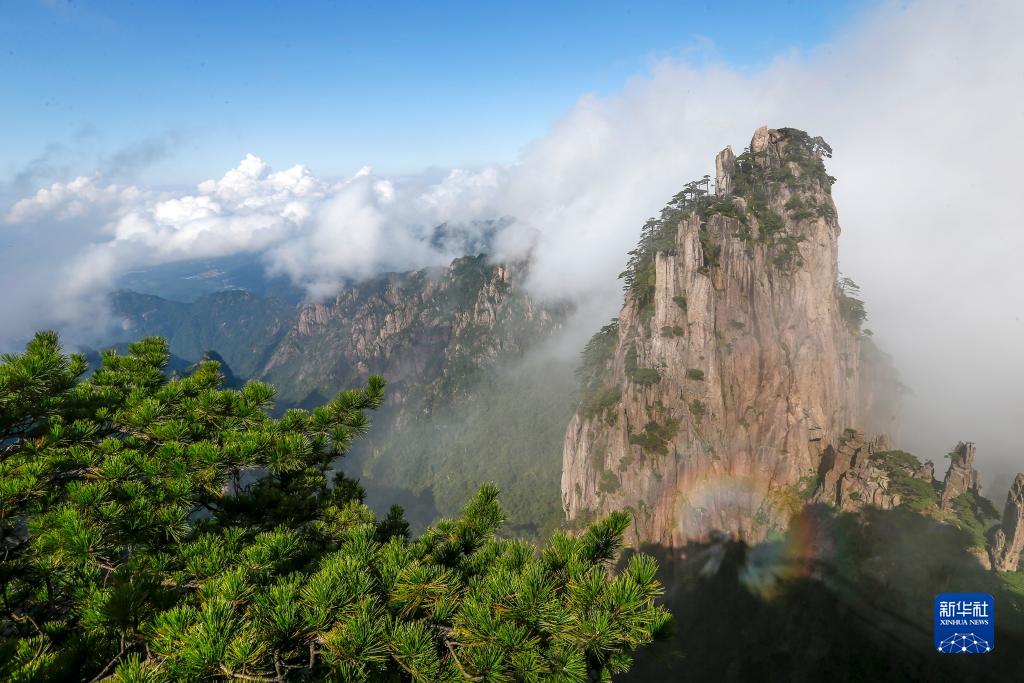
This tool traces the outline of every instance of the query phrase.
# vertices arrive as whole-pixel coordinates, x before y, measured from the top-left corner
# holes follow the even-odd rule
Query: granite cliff
[[[389,379],[388,402],[401,405],[413,394],[452,398],[467,390],[474,373],[507,355],[521,355],[534,340],[547,336],[563,323],[564,309],[536,304],[520,287],[525,271],[525,264],[492,264],[483,256],[459,258],[446,268],[386,275],[345,289],[327,301],[302,304],[293,324],[280,340],[257,375],[288,390],[281,398],[294,403],[308,402],[311,394],[327,395],[374,372]]]
[[[837,262],[840,227],[823,158],[832,155],[827,143],[797,130],[760,128],[741,156],[727,147],[717,156],[714,192],[708,177],[689,184],[644,231],[625,274],[626,294],[619,318],[594,337],[584,355],[582,400],[566,431],[563,455],[562,500],[569,521],[580,521],[624,506],[634,510],[633,540],[675,547],[722,532],[749,542],[761,541],[770,531],[784,528],[791,515],[814,493],[816,476],[827,449],[841,449],[846,430],[890,431],[896,410],[883,400],[896,379],[876,361],[879,355],[860,328],[865,316],[853,282],[840,277]]]
[[[992,530],[990,552],[992,565],[995,570],[1008,572],[1016,571],[1021,562],[1024,551],[1024,473],[1018,473],[1008,493],[1001,522]]]

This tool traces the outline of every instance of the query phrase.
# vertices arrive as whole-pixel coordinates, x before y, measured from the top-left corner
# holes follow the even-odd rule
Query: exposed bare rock
[[[916,478],[930,483],[934,481],[934,463],[929,460],[923,463],[912,475]]]
[[[1001,524],[994,532],[992,546],[990,550],[993,568],[999,571],[1016,571],[1021,559],[1021,554],[1024,550],[1024,473],[1018,473],[1008,493]]]
[[[460,394],[460,385],[474,369],[494,362],[500,356],[521,354],[534,340],[545,337],[563,324],[565,308],[539,305],[526,296],[521,284],[525,271],[525,264],[490,264],[484,256],[457,258],[449,267],[388,275],[345,289],[331,300],[303,305],[293,328],[284,336],[258,375],[280,386],[295,387],[303,394],[281,395],[285,400],[302,401],[312,391],[329,397],[340,387],[358,382],[371,373],[381,373],[389,382],[388,403],[401,403],[412,388],[426,390],[443,384],[447,389],[437,393],[449,399]]]
[[[828,445],[823,456],[819,478],[819,487],[813,496],[813,501],[831,504],[844,511],[856,511],[868,505],[882,509],[893,509],[901,503],[900,494],[891,490],[889,473],[885,467],[879,465],[870,455],[883,452],[889,444],[884,436],[873,442],[866,442],[860,432],[848,430],[840,440],[838,446]]]
[[[728,147],[716,159],[717,197],[699,208],[672,218],[649,260],[636,266],[641,282],[631,284],[618,319],[591,343],[609,342],[607,360],[565,433],[562,486],[563,506],[570,521],[628,506],[634,510],[633,540],[678,548],[692,540],[707,540],[716,529],[749,542],[763,539],[770,530],[784,526],[799,504],[799,491],[813,480],[828,446],[838,447],[846,427],[876,428],[865,420],[870,387],[863,386],[860,322],[843,314],[843,295],[837,286],[837,245],[840,229],[817,142],[799,131],[762,128],[755,135],[749,152],[736,158]],[[851,479],[846,495],[877,496],[870,482]]]
[[[726,196],[732,193],[733,189],[732,184],[732,176],[735,170],[735,156],[730,146],[726,146],[726,148],[716,156],[716,182],[715,187],[717,196]]]
[[[969,442],[960,442],[950,454],[950,464],[945,476],[941,502],[941,506],[946,509],[951,509],[954,499],[969,491],[980,495],[981,489],[978,471],[974,469],[973,464],[976,451],[974,444]]]

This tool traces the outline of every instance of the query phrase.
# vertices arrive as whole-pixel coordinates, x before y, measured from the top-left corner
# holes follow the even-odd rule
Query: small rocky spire
[[[941,505],[945,510],[952,507],[953,500],[969,490],[980,496],[981,490],[978,471],[972,467],[976,451],[974,443],[969,442],[960,442],[950,454],[950,464],[945,477],[941,501]]]
[[[767,149],[769,144],[774,144],[779,140],[780,136],[777,130],[768,128],[768,126],[761,126],[755,132],[752,138],[750,146],[751,151],[755,153],[762,152]]]
[[[726,146],[716,157],[715,161],[716,171],[715,194],[720,197],[731,194],[733,190],[733,176],[736,161],[735,156],[730,146]]]

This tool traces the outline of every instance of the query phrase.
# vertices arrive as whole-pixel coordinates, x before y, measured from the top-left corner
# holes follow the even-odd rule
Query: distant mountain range
[[[285,276],[267,276],[265,264],[261,263],[258,257],[251,254],[238,254],[226,257],[173,262],[126,273],[118,281],[118,288],[141,294],[155,295],[167,300],[186,303],[193,302],[207,295],[225,291],[242,290],[261,295],[271,295],[277,298],[296,303],[302,300],[304,293]]]

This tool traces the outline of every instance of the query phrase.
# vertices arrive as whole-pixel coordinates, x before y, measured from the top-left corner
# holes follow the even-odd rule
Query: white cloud
[[[57,182],[46,188],[41,189],[31,196],[16,202],[7,214],[7,222],[12,223],[20,223],[50,217],[60,220],[66,220],[105,210],[115,211],[123,207],[132,205],[147,198],[148,193],[135,187],[113,184],[103,185],[99,176],[80,176],[69,182]]]
[[[25,290],[35,300],[24,309],[12,303],[0,311],[11,322],[2,341],[8,347],[40,324],[67,327],[105,321],[94,310],[124,271],[175,261],[247,253],[264,260],[269,271],[286,274],[316,297],[332,293],[345,279],[362,278],[389,270],[402,270],[446,263],[463,252],[474,239],[473,219],[493,215],[492,199],[499,186],[499,168],[470,171],[455,169],[439,177],[431,173],[399,178],[381,178],[364,166],[353,177],[334,183],[315,177],[304,165],[277,172],[251,153],[220,178],[200,182],[194,193],[153,192],[135,187],[104,183],[99,176],[82,177],[68,183],[56,183],[14,204],[5,217],[23,250],[35,252],[38,266],[44,261],[61,276]],[[436,240],[435,227],[447,221],[467,222],[465,233],[451,232],[448,240]],[[29,244],[44,241],[43,234],[65,248],[45,251],[29,249]],[[11,288],[24,282],[8,269],[6,278]]]
[[[511,166],[383,179],[367,167],[339,184],[318,179],[301,165],[276,173],[252,155],[218,180],[203,181],[194,194],[169,196],[137,188],[103,184],[97,176],[55,185],[13,205],[7,221],[64,234],[63,224],[76,226],[65,259],[56,265],[74,282],[67,299],[103,289],[120,270],[161,261],[243,252],[260,253],[274,271],[284,272],[316,294],[330,292],[342,279],[445,262],[473,237],[473,229],[440,246],[432,242],[434,225],[510,216],[517,220],[499,236],[503,255],[534,247],[533,289],[537,294],[603,301],[602,315],[611,315],[619,300],[617,276],[643,222],[688,180],[710,172],[713,155],[727,143],[741,148],[758,125],[795,126],[825,137],[837,151],[830,165],[842,225],[841,266],[862,285],[878,339],[893,353],[915,395],[910,402],[907,443],[930,457],[959,438],[977,439],[981,453],[1020,458],[1014,425],[1024,422],[1024,361],[1024,271],[1017,262],[1024,245],[1016,201],[1024,122],[1024,42],[1016,35],[1024,20],[1021,2],[890,2],[875,8],[824,46],[807,55],[783,55],[763,68],[741,72],[716,63],[699,67],[663,60],[611,97],[585,97]]]

